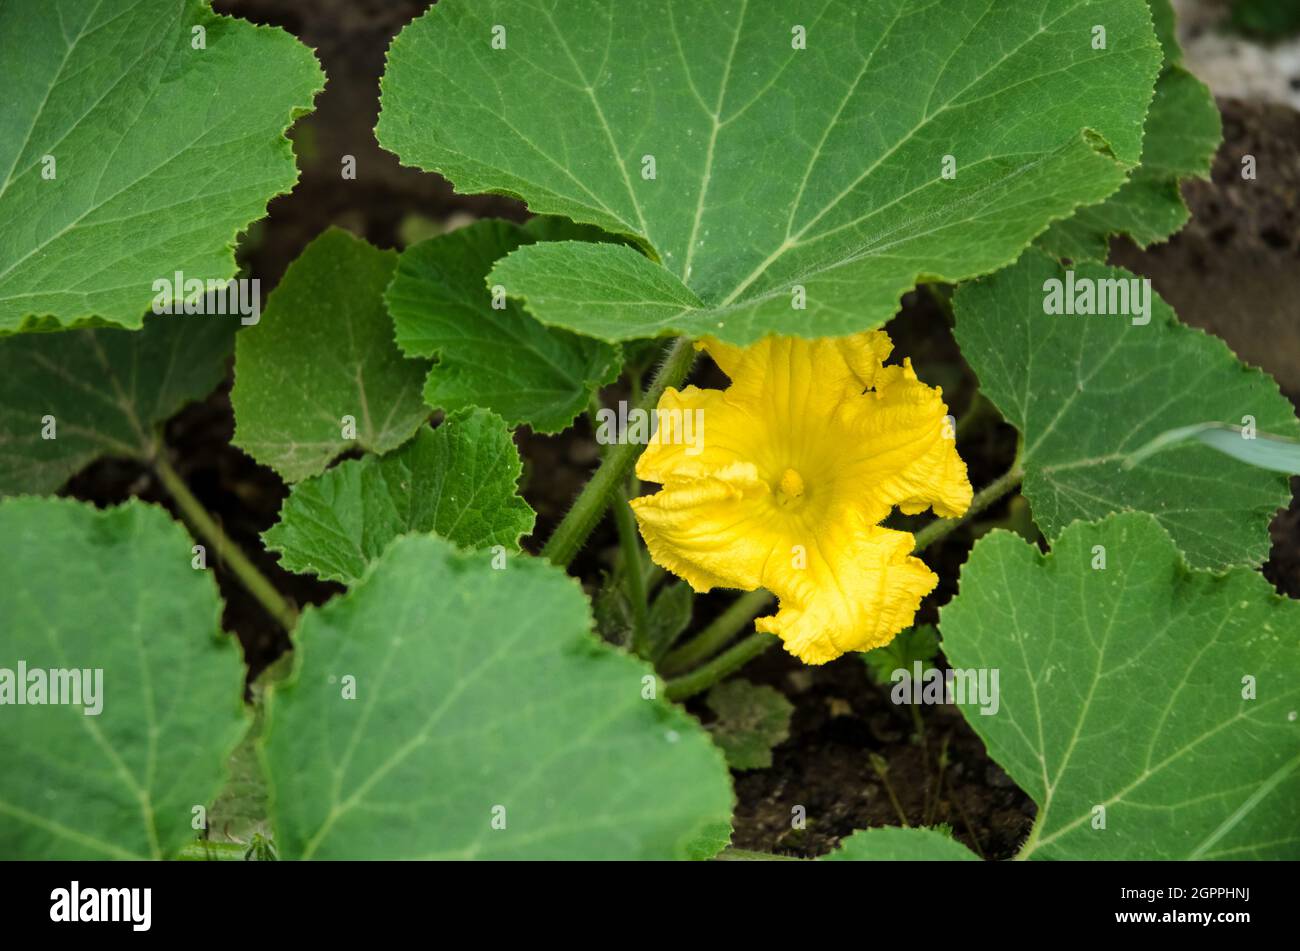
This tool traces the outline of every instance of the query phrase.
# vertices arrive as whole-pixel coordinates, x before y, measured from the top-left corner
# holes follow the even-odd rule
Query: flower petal
[[[648,444],[636,463],[636,475],[641,480],[666,484],[672,481],[700,478],[744,460],[753,444],[763,440],[762,429],[748,413],[727,401],[725,392],[691,386],[680,391],[670,388],[665,391],[657,407],[659,424],[654,437]]]
[[[686,580],[697,593],[721,586],[749,590],[759,587],[764,565],[784,544],[783,537],[773,529],[768,485],[758,478],[754,465],[747,463],[735,463],[709,475],[687,480],[671,479],[659,493],[634,499],[631,503],[652,560]]]
[[[941,389],[919,382],[909,360],[902,366],[885,367],[876,377],[876,390],[844,408],[844,423],[856,447],[843,469],[846,486],[869,486],[870,521],[879,521],[896,504],[905,514],[916,514],[930,507],[941,517],[958,517],[968,509],[973,495],[965,464],[957,454],[955,434],[950,428]]]
[[[728,392],[733,402],[742,403],[748,400],[789,403],[791,394],[799,394],[812,383],[826,410],[843,400],[860,395],[875,384],[876,377],[894,346],[885,332],[877,330],[844,337],[809,340],[791,337],[767,337],[748,347],[738,347],[708,338],[695,345],[708,353],[733,383]]]
[[[776,615],[757,619],[756,629],[780,635],[787,650],[808,664],[822,664],[849,651],[863,651],[888,644],[898,632],[910,625],[922,598],[934,588],[938,579],[922,561],[910,555],[915,539],[908,533],[873,526],[850,533],[839,529],[810,543],[805,567],[801,568],[787,560],[772,559],[762,583],[779,598],[779,609]]]

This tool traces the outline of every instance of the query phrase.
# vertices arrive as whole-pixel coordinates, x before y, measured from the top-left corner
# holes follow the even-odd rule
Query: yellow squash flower
[[[660,431],[638,460],[637,477],[663,485],[661,491],[631,502],[652,559],[702,592],[714,587],[770,590],[780,600],[777,614],[757,620],[757,630],[778,633],[791,653],[811,665],[886,644],[911,622],[922,598],[934,588],[938,578],[915,556],[913,535],[879,526],[894,506],[911,515],[930,507],[941,517],[963,515],[973,498],[965,466],[956,451],[940,389],[919,383],[910,363],[885,367],[893,343],[882,330],[842,338],[817,340],[770,337],[744,349],[710,340],[699,342],[731,380],[729,389],[668,389],[659,402]],[[699,410],[705,427],[703,441],[673,440],[662,423]]]

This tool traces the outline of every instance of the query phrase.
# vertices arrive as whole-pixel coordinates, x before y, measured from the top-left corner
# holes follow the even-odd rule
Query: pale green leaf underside
[[[0,100],[0,304],[0,335],[39,321],[68,325],[96,320],[137,328],[154,297],[153,282],[181,270],[187,278],[227,279],[237,272],[232,248],[237,233],[264,215],[267,201],[293,187],[297,174],[292,148],[283,133],[294,117],[308,110],[325,79],[311,51],[283,31],[217,16],[197,0],[94,3],[83,0],[3,0],[0,4],[0,63],[6,63],[4,96]],[[193,49],[193,26],[206,30],[206,49]],[[47,156],[52,156],[54,177],[45,177]]]
[[[838,849],[823,857],[821,861],[963,861],[978,860],[978,856],[942,832],[926,828],[909,828],[883,827],[856,831],[842,841]]]
[[[430,406],[451,411],[474,406],[489,408],[512,425],[527,423],[537,432],[552,433],[566,428],[587,406],[592,393],[618,375],[618,351],[607,344],[541,325],[515,302],[506,300],[502,308],[493,308],[493,296],[485,282],[495,260],[536,239],[530,229],[506,221],[487,220],[414,245],[403,252],[385,299],[396,330],[397,345],[409,356],[439,358],[429,373],[423,396]],[[557,234],[576,233],[577,227],[538,219],[537,227]]]
[[[206,805],[223,783],[226,760],[248,725],[241,703],[244,668],[237,649],[219,630],[220,602],[211,575],[191,568],[190,539],[161,509],[135,501],[104,511],[70,500],[23,498],[0,501],[0,538],[23,556],[0,559],[0,668],[15,670],[20,660],[30,669],[102,669],[101,712],[89,717],[77,705],[0,705],[0,853],[7,859],[127,859],[168,857],[194,836],[192,807]]]
[[[0,338],[0,495],[55,493],[71,476],[102,455],[144,458],[154,450],[154,428],[191,401],[203,398],[216,387],[225,374],[239,318],[231,316],[149,316],[140,331],[106,327]],[[46,416],[53,416],[53,439],[44,438]]]
[[[565,243],[528,246],[513,253],[491,275],[543,322],[614,341],[676,331],[746,342],[771,331],[821,337],[877,326],[895,312],[901,294],[922,278],[964,279],[1003,266],[1052,221],[1112,194],[1140,156],[1142,124],[1162,57],[1143,0],[1034,0],[1012,4],[991,0],[807,0],[797,3],[650,1],[646,3],[445,0],[401,33],[390,50],[377,135],[406,163],[442,172],[462,191],[520,195],[537,212],[554,213],[638,238],[656,260],[637,263],[631,249],[605,244],[581,254]],[[1099,22],[1108,26],[1108,49],[1091,49],[1091,30]],[[493,25],[506,28],[507,48],[492,49]],[[791,308],[794,284],[806,288],[806,309]],[[946,154],[957,162],[956,178],[940,177]],[[795,27],[806,28],[806,49],[796,49]],[[655,158],[654,178],[643,177],[646,155]]]
[[[1137,465],[1150,456],[1190,440],[1196,440],[1222,453],[1256,467],[1292,475],[1300,473],[1300,440],[1281,438],[1267,434],[1254,433],[1251,439],[1248,430],[1219,423],[1202,423],[1178,428],[1161,434],[1128,458],[1125,464],[1130,467]]]
[[[382,454],[403,444],[430,415],[420,392],[429,361],[405,359],[395,344],[382,297],[396,267],[397,253],[378,249],[344,231],[332,228],[316,238],[290,267],[268,301],[259,323],[244,329],[237,343],[235,383],[231,397],[236,419],[234,443],[291,483],[321,472],[343,451],[357,447]],[[345,438],[345,415],[355,423],[355,439]]]
[[[1209,421],[1241,426],[1245,416],[1253,416],[1259,431],[1294,437],[1300,432],[1292,407],[1266,373],[1243,366],[1222,341],[1179,323],[1171,308],[1151,292],[1150,323],[1135,326],[1126,315],[1069,316],[1044,314],[1045,281],[1065,278],[1065,270],[1042,254],[1031,250],[1018,264],[982,281],[959,288],[955,300],[957,339],[985,394],[1024,436],[1025,494],[1032,506],[1035,520],[1050,539],[1072,522],[1130,509],[1154,513],[1195,566],[1205,567],[1262,562],[1269,551],[1269,521],[1291,499],[1287,477],[1239,462],[1196,442],[1177,446],[1127,467],[1130,457],[1167,430]],[[1087,265],[1075,269],[1076,280],[1132,279],[1130,272]]]
[[[411,442],[386,456],[345,461],[327,472],[295,485],[283,506],[279,521],[262,536],[269,550],[281,552],[281,564],[289,570],[349,584],[356,582],[397,536],[409,533],[435,533],[462,548],[488,548],[497,544],[517,552],[519,538],[533,529],[534,512],[516,493],[522,465],[508,429],[498,417],[480,410],[447,418],[436,430],[422,427]]]
[[[292,682],[272,692],[266,750],[277,844],[284,858],[698,858],[705,841],[714,852],[725,840],[733,801],[725,761],[698,723],[678,708],[642,696],[650,667],[592,638],[589,607],[577,583],[546,562],[521,557],[494,571],[487,553],[461,554],[435,536],[411,536],[398,540],[350,593],[304,615],[297,637],[298,665]],[[342,699],[342,676],[356,677],[356,700]]]
[[[1247,859],[1300,858],[1300,604],[1278,596],[1259,573],[1239,567],[1224,574],[1188,570],[1169,535],[1146,513],[1131,513],[1069,527],[1046,556],[1015,535],[999,531],[978,542],[961,574],[959,596],[940,612],[945,653],[954,667],[998,669],[1001,702],[995,715],[982,716],[976,703],[962,710],[995,759],[1040,804],[1036,827],[1021,855],[1055,859]],[[1246,677],[1254,678],[1255,699],[1243,699]],[[1098,806],[1105,808],[1105,828],[1093,828]]]

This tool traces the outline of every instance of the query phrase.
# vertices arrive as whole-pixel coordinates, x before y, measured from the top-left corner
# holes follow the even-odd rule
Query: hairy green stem
[[[177,854],[176,859],[184,861],[247,861],[250,845],[235,842],[196,841],[185,844]]]
[[[623,577],[632,610],[633,620],[633,651],[640,657],[649,657],[649,617],[645,570],[635,520],[630,507],[623,499],[619,498],[614,501],[613,509],[618,534],[623,565]]]
[[[286,631],[292,631],[297,621],[297,612],[224,532],[192,493],[183,479],[167,459],[166,450],[163,446],[152,460],[153,467],[163,485],[176,503],[183,516],[196,533],[215,548],[217,556],[234,574],[243,586]]]
[[[737,643],[690,673],[668,681],[665,693],[670,700],[683,700],[709,688],[779,641],[775,635],[766,633],[755,633]]]
[[[727,644],[739,630],[749,623],[771,603],[773,597],[767,591],[760,589],[740,596],[710,624],[688,642],[665,656],[660,666],[661,674],[671,676],[689,669]]]
[[[611,499],[627,477],[643,447],[629,442],[620,442],[610,447],[598,468],[542,550],[541,555],[560,567],[567,567],[585,542],[603,514]],[[653,382],[637,403],[637,408],[650,413],[657,407],[660,398],[667,387],[679,385],[686,376],[695,358],[695,350],[689,337],[679,337],[672,344]]]

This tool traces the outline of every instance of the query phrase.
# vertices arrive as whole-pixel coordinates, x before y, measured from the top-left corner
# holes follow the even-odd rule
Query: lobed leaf
[[[395,276],[384,297],[395,327],[397,344],[408,357],[438,357],[425,384],[424,398],[429,406],[450,411],[476,406],[491,409],[513,426],[524,422],[540,433],[563,431],[587,406],[592,393],[618,376],[619,351],[605,343],[541,325],[512,300],[493,307],[493,294],[484,284],[495,260],[545,234],[557,239],[595,231],[536,218],[527,227],[500,220],[485,220],[412,246],[401,253]]]
[[[1188,569],[1169,534],[1147,513],[1129,513],[1067,527],[1046,556],[1013,534],[998,531],[978,541],[960,577],[960,594],[940,612],[944,650],[954,669],[998,671],[999,698],[993,715],[980,715],[980,701],[967,697],[962,711],[993,757],[1039,805],[1036,824],[1019,857],[1053,859],[1263,859],[1300,857],[1300,603],[1277,596],[1261,574],[1241,567],[1220,574]]]
[[[281,565],[288,570],[349,584],[358,581],[394,539],[406,533],[434,533],[467,550],[501,545],[517,552],[520,537],[532,530],[535,514],[516,491],[523,466],[508,429],[499,418],[481,409],[450,416],[436,429],[422,427],[408,444],[385,456],[346,461],[326,472],[294,486],[283,505],[279,521],[262,535],[267,548],[281,553]]]
[[[221,604],[210,574],[192,569],[189,537],[162,509],[134,501],[104,511],[70,500],[22,498],[0,501],[0,534],[23,558],[0,558],[0,669],[72,669],[102,672],[97,715],[86,715],[84,705],[14,705],[12,696],[0,708],[0,853],[9,859],[157,859],[173,856],[193,835],[194,807],[207,805],[226,779],[226,760],[249,725],[242,706],[243,662],[219,626]]]
[[[1171,308],[1151,290],[1149,323],[1136,325],[1128,314],[1073,316],[1043,312],[1048,280],[1066,280],[1066,270],[1040,253],[1031,251],[1015,266],[982,281],[959,288],[955,298],[957,343],[981,382],[981,390],[1023,435],[1024,492],[1045,535],[1055,539],[1073,519],[1092,520],[1116,511],[1137,510],[1154,513],[1196,567],[1262,562],[1269,552],[1268,525],[1276,511],[1291,500],[1287,477],[1229,458],[1200,443],[1186,443],[1130,463],[1155,438],[1174,428],[1211,421],[1240,426],[1249,415],[1261,431],[1292,438],[1300,434],[1294,411],[1267,373],[1243,366],[1222,341],[1179,323]],[[1074,269],[1076,281],[1138,280],[1127,271],[1085,265]]]
[[[589,606],[577,583],[551,564],[522,557],[495,571],[484,554],[463,554],[434,536],[399,539],[350,593],[304,615],[297,636],[298,663],[292,681],[271,693],[265,753],[278,849],[284,858],[676,858],[712,856],[726,842],[733,797],[724,760],[698,723],[677,707],[643,696],[652,668],[593,639]],[[343,699],[348,676],[355,678],[355,700]]]
[[[235,444],[292,483],[324,471],[332,460],[347,449],[358,447],[381,454],[404,444],[430,416],[419,390],[429,362],[405,359],[392,341],[392,331],[382,297],[396,267],[397,253],[376,248],[340,229],[331,228],[315,239],[292,264],[269,299],[259,323],[242,332],[236,350],[236,377],[231,397],[236,419]],[[356,439],[345,438],[345,417],[351,417]]]
[[[921,279],[962,280],[1007,265],[1048,223],[1114,193],[1140,158],[1142,125],[1162,56],[1143,0],[1039,0],[1017,3],[918,0],[700,3],[672,0],[627,5],[581,0],[558,6],[545,0],[446,0],[401,32],[390,49],[377,136],[406,163],[445,174],[460,190],[521,196],[535,212],[562,215],[634,239],[650,257],[616,244],[534,243],[500,261],[490,275],[542,322],[612,341],[679,332],[745,343],[769,333],[832,337],[878,326],[896,311],[900,295]],[[1092,29],[1102,23],[1109,33],[1106,50],[1092,49]],[[955,178],[942,175],[948,155],[957,163]]]
[[[200,0],[140,0],[130,3],[90,3],[79,0],[3,0],[0,4],[0,62],[6,63],[6,94],[0,101],[0,242],[0,335],[40,326],[108,323],[137,328],[155,296],[154,280],[171,279],[176,271],[200,280],[228,279],[236,273],[233,246],[237,234],[264,214],[269,199],[291,189],[298,177],[293,152],[283,132],[296,117],[309,110],[325,79],[311,51],[284,31],[216,15]]]
[[[716,685],[706,694],[705,703],[717,716],[709,726],[712,737],[725,754],[730,767],[737,770],[762,769],[772,766],[772,749],[789,738],[789,727],[795,707],[781,692],[767,685],[757,685],[742,679],[730,679]]]
[[[104,455],[146,459],[155,451],[155,428],[190,402],[207,396],[224,378],[239,319],[231,316],[148,316],[138,332],[106,327],[55,333],[34,333],[0,339],[0,494],[55,493],[71,476]]]
[[[1038,245],[1058,257],[1079,261],[1106,261],[1111,236],[1125,234],[1143,248],[1166,239],[1184,226],[1191,215],[1180,193],[1180,180],[1193,177],[1209,179],[1212,158],[1222,139],[1221,120],[1211,91],[1181,65],[1182,54],[1174,33],[1174,13],[1168,0],[1149,0],[1166,63],[1156,85],[1155,97],[1146,118],[1141,165],[1118,191],[1102,203],[1081,209],[1071,218],[1054,224],[1038,241]]]

